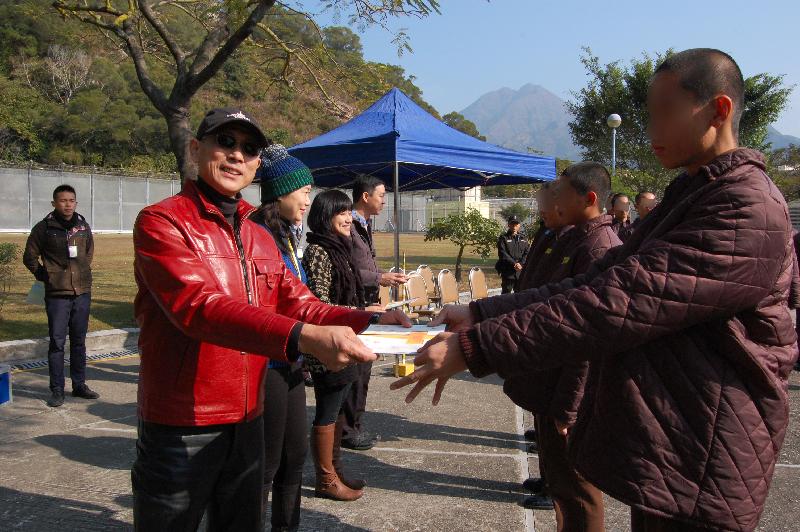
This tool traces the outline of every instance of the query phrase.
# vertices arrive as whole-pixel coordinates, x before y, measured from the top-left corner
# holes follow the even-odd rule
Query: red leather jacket
[[[135,316],[140,327],[139,346],[141,360],[138,393],[138,412],[144,421],[177,426],[196,426],[232,423],[254,419],[263,412],[263,382],[269,357],[286,362],[286,347],[291,330],[298,321],[322,325],[346,325],[358,332],[367,327],[372,313],[323,304],[287,269],[272,238],[247,217],[256,209],[244,201],[240,201],[238,215],[243,221],[237,235],[218,209],[201,194],[194,183],[188,182],[181,193],[142,210],[134,228],[135,274],[138,290],[135,302]]]

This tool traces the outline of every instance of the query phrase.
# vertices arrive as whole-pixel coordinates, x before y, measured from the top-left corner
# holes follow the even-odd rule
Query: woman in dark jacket
[[[302,472],[308,446],[306,428],[306,399],[301,357],[293,364],[270,360],[265,383],[264,433],[265,447],[265,462],[264,485],[265,494],[272,490],[272,505],[271,520],[272,530],[297,530],[299,525]],[[313,179],[309,170],[303,163],[288,154],[283,146],[275,144],[262,151],[262,164],[257,173],[261,181],[261,208],[253,216],[254,221],[262,225],[274,240],[288,269],[305,283],[307,279],[299,254],[300,247],[294,227],[301,222],[310,202],[309,196]]]
[[[364,288],[357,270],[352,262],[352,243],[350,235],[352,202],[344,192],[331,190],[317,195],[311,206],[308,219],[309,232],[307,236],[308,246],[303,257],[303,265],[308,275],[308,287],[321,301],[331,304],[357,308],[365,308]],[[365,482],[359,479],[349,479],[343,476],[340,461],[340,447],[343,423],[342,404],[357,376],[356,366],[351,366],[339,372],[331,372],[312,357],[306,357],[305,362],[312,372],[316,402],[316,411],[312,429],[312,450],[314,454],[317,477],[316,491],[318,495],[340,500],[356,500],[362,496]]]

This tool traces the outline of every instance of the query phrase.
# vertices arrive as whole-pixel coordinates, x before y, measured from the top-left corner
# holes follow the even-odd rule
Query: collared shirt
[[[352,218],[356,221],[362,225],[362,227],[367,228],[369,224],[368,220],[354,209],[353,211],[352,209]]]

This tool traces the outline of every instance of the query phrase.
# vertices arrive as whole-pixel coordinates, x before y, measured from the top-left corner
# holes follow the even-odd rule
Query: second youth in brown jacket
[[[589,365],[586,360],[578,363],[541,371],[534,371],[511,376],[505,380],[504,391],[516,404],[534,413],[552,418],[569,427],[575,423],[579,406],[583,396]],[[565,231],[555,242],[547,258],[530,278],[542,281],[535,285],[521,286],[522,291],[542,284],[556,282],[585,273],[593,262],[601,258],[612,248],[622,244],[612,227],[613,219],[610,215],[602,215]]]

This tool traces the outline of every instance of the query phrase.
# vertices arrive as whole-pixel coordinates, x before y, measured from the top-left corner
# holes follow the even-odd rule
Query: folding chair
[[[484,272],[478,267],[471,267],[469,275],[470,296],[472,300],[482,299],[488,297],[488,287]]]
[[[454,275],[449,269],[442,269],[438,275],[438,283],[441,299],[441,305],[451,304],[460,304],[459,300],[458,285]]]
[[[439,306],[440,298],[436,282],[433,271],[428,265],[420,265],[416,270],[418,274],[422,276],[425,282],[429,301],[434,305]]]

